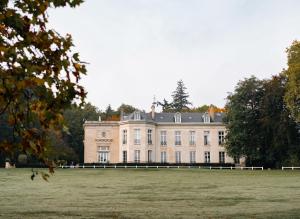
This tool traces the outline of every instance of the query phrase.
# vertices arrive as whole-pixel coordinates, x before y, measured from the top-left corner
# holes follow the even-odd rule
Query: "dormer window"
[[[205,113],[203,116],[204,123],[210,123],[210,118],[209,114]]]
[[[174,116],[175,123],[181,123],[181,114],[180,113],[176,113]]]
[[[135,111],[134,114],[134,120],[141,120],[141,116],[139,111]]]

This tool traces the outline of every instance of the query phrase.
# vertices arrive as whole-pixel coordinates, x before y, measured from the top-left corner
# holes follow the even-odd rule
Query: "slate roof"
[[[177,113],[155,113],[154,121],[151,117],[151,113],[141,112],[140,113],[141,117],[141,121],[145,121],[161,123],[174,123],[174,115]],[[208,113],[181,113],[181,123],[204,123],[204,119],[203,118],[205,114],[208,115]],[[225,113],[215,113],[214,116],[214,120],[211,119],[211,123],[215,122],[218,123],[222,123],[225,116]],[[134,121],[134,113],[128,115],[124,115],[122,119],[120,120],[127,121]]]

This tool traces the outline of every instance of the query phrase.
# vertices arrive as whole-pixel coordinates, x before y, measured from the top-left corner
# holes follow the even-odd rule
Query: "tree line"
[[[234,92],[227,97],[227,102],[225,108],[227,115],[225,122],[227,128],[226,147],[227,151],[231,156],[238,157],[245,157],[247,165],[253,165],[274,167],[289,166],[300,166],[300,119],[299,115],[300,105],[300,42],[296,41],[287,49],[288,59],[288,68],[282,71],[280,74],[272,76],[270,79],[260,80],[254,76],[245,79],[239,82],[235,88]]]

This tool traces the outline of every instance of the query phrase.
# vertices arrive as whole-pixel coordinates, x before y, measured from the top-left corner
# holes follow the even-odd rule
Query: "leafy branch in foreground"
[[[64,127],[62,112],[71,105],[74,100],[78,100],[82,103],[86,95],[84,88],[78,83],[81,78],[86,72],[85,63],[79,60],[79,54],[72,52],[73,45],[71,35],[62,36],[54,30],[47,28],[48,17],[47,9],[67,6],[74,7],[79,5],[84,1],[80,0],[13,0],[15,1],[2,0],[0,4],[0,115],[5,115],[6,121],[10,128],[11,132],[9,138],[2,138],[0,144],[0,151],[6,154],[12,154],[17,151],[33,155],[42,160],[49,166],[49,171],[53,173],[53,163],[47,160],[46,154],[49,143],[47,139],[47,133],[51,130],[60,130]]]

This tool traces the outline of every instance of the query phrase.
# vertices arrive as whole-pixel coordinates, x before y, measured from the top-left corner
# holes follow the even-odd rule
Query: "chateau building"
[[[234,163],[234,160],[226,154],[223,144],[226,131],[225,126],[222,121],[225,113],[215,113],[212,107],[207,113],[155,113],[155,105],[152,105],[150,114],[138,110],[128,115],[121,114],[120,121],[101,121],[101,117],[98,121],[86,121],[84,124],[84,162],[89,163],[185,163]]]

